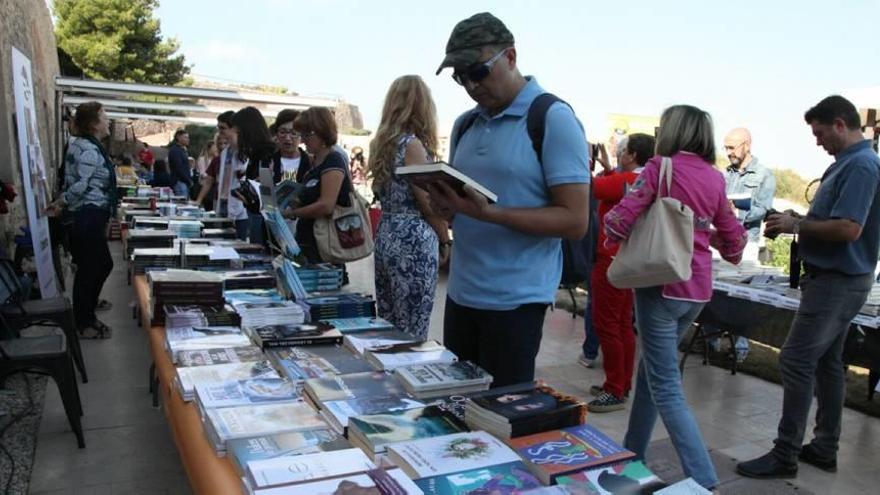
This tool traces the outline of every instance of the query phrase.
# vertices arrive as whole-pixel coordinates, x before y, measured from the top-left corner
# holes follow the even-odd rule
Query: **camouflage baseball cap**
[[[446,47],[446,56],[436,72],[437,75],[446,67],[471,65],[479,61],[482,47],[487,45],[506,44],[514,44],[514,37],[501,20],[489,13],[485,12],[476,14],[456,24],[451,34]]]

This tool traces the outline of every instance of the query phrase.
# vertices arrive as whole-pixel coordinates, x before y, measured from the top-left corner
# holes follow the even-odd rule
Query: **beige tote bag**
[[[662,157],[656,199],[646,212],[636,222],[631,231],[629,239],[623,241],[607,272],[608,281],[614,286],[621,289],[641,288],[658,286],[685,281],[691,278],[691,265],[693,254],[693,211],[678,200],[668,196],[672,186],[673,165],[670,157]],[[664,181],[666,185],[666,196],[662,195]]]
[[[313,229],[319,254],[324,262],[341,263],[359,260],[372,254],[374,246],[371,227],[367,212],[366,201],[355,191],[351,191],[350,196],[350,206],[345,207],[336,205],[330,217],[319,218],[315,220]]]

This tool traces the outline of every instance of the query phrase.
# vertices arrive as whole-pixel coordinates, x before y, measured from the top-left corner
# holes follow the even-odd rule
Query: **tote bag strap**
[[[670,157],[662,157],[660,170],[658,176],[658,181],[657,198],[662,197],[662,193],[664,178],[666,183],[666,196],[669,196],[671,190],[673,170],[673,165]]]

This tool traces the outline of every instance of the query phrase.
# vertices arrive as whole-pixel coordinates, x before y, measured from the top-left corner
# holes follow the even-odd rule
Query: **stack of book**
[[[358,373],[372,371],[371,367],[363,360],[355,356],[345,348],[333,345],[317,345],[306,347],[294,347],[268,350],[266,354],[269,360],[279,372],[293,382],[299,382],[309,379],[331,377],[342,374]]]
[[[141,229],[156,229],[167,230],[169,221],[168,219],[159,217],[158,212],[148,210],[145,212],[132,216],[129,225],[134,228]]]
[[[239,252],[239,262],[244,269],[251,269],[272,270],[272,257],[269,255],[258,253],[245,253]]]
[[[511,439],[508,444],[522,457],[530,471],[545,484],[555,484],[557,477],[576,473],[631,459],[636,455],[620,446],[602,432],[590,425],[583,424],[575,426]]]
[[[179,251],[173,248],[135,248],[130,257],[133,269],[136,274],[142,274],[146,272],[148,268],[175,268],[180,266],[180,256]]]
[[[165,321],[166,327],[171,328],[212,326],[229,326],[236,327],[240,325],[240,316],[225,305],[215,306],[183,305],[167,305],[163,308],[165,315]]]
[[[394,328],[393,324],[381,317],[357,317],[353,318],[338,318],[320,320],[332,326],[344,334],[364,332],[372,330],[376,331],[393,330]]]
[[[226,217],[211,217],[205,216],[200,219],[205,228],[212,229],[232,229],[234,232],[234,222],[230,219]]]
[[[246,362],[260,361],[266,358],[260,348],[250,345],[238,347],[228,347],[177,351],[174,357],[173,361],[179,367],[187,367]]]
[[[352,294],[337,294],[317,297],[307,298],[303,301],[308,305],[312,320],[319,320],[335,318],[370,317],[376,316],[376,310],[375,301],[370,295]]]
[[[327,402],[360,398],[390,396],[406,397],[406,392],[397,380],[385,373],[379,372],[362,372],[321,378],[307,379],[303,386],[304,398],[319,410],[323,410],[323,404]]]
[[[220,273],[224,283],[224,290],[253,289],[267,289],[276,287],[276,280],[274,275],[271,271],[259,270],[228,270]]]
[[[271,325],[278,322],[283,322],[294,325],[304,323],[307,315],[303,307],[291,301],[281,300],[282,301],[260,302],[237,302],[233,303],[233,307],[241,318],[241,326],[249,328],[257,328],[262,326]]]
[[[352,448],[347,440],[331,429],[320,429],[298,432],[294,432],[260,436],[231,440],[227,442],[227,456],[231,461],[239,476],[244,476],[248,463],[254,461],[301,455],[320,452],[329,452]]]
[[[252,345],[250,339],[242,333],[240,327],[168,327],[165,332],[165,342],[168,353],[173,362],[184,351],[203,350],[215,348],[241,347]]]
[[[586,416],[586,405],[578,399],[564,395],[544,383],[529,382],[494,389],[469,395],[465,404],[465,421],[473,430],[485,430],[501,438],[513,438],[582,424]]]
[[[341,344],[343,336],[339,331],[328,325],[320,322],[314,323],[282,324],[265,325],[256,327],[244,325],[256,345],[264,349],[297,346],[320,345],[332,345]]]
[[[194,388],[194,400],[200,412],[200,416],[204,419],[208,410],[224,407],[233,407],[266,404],[274,404],[301,401],[300,396],[292,382],[279,378],[248,378],[248,379],[206,383],[197,384]]]
[[[272,378],[281,379],[278,374],[267,361],[256,361],[193,367],[180,367],[176,368],[175,384],[179,391],[184,401],[188,402],[193,400],[196,386],[200,384],[210,384],[221,382],[262,378]]]
[[[412,421],[414,417],[422,418],[417,413],[407,414],[402,411],[425,408],[426,404],[404,396],[392,395],[382,395],[322,402],[320,413],[335,431],[344,435],[351,440],[348,428],[352,418],[359,417],[362,421],[360,430],[361,434],[359,447],[372,446],[378,448],[372,454],[384,452],[384,447],[380,448],[372,442],[366,432],[377,433],[383,432],[388,434],[399,425],[405,431],[404,424],[430,426],[427,421]],[[365,425],[372,422],[374,426],[384,421],[388,423],[383,426],[370,427]],[[382,439],[374,439],[381,444]]]
[[[208,239],[236,239],[236,232],[234,228],[203,228],[202,231],[202,237]]]
[[[229,290],[225,291],[224,295],[227,302],[232,305],[244,303],[261,303],[287,301],[276,289],[249,289],[247,290]]]
[[[268,404],[207,409],[204,424],[207,436],[218,455],[225,455],[228,441],[236,439],[291,432],[328,429],[328,426],[308,404],[300,401]]]
[[[270,206],[264,209],[263,216],[267,227],[272,236],[275,245],[284,257],[291,259],[300,254],[300,249],[288,225],[287,221],[276,208]]]
[[[479,391],[487,390],[492,383],[493,377],[477,365],[469,361],[459,361],[461,362],[414,365],[395,368],[394,373],[401,382],[409,394],[419,399],[466,394]]]
[[[404,401],[394,409],[381,413],[349,417],[346,410],[342,410],[342,418],[348,420],[348,438],[351,444],[360,448],[374,459],[380,459],[390,445],[397,443],[442,436],[467,431],[467,427],[447,412],[434,406],[408,408]]]
[[[399,367],[440,363],[452,363],[457,361],[457,356],[435,340],[430,340],[423,342],[414,342],[400,343],[384,346],[377,346],[369,348],[364,351],[364,359],[378,370],[393,370]]]
[[[130,229],[128,229],[126,237],[126,244],[127,250],[126,255],[130,257],[134,249],[155,248],[171,248],[176,237],[175,232],[168,230]]]
[[[224,301],[223,292],[223,279],[217,274],[187,270],[151,271],[148,275],[148,280],[150,284],[151,318],[154,326],[164,324],[165,313],[162,308],[166,305],[184,305],[223,306]]]
[[[183,238],[197,238],[201,236],[201,230],[204,226],[202,222],[198,220],[170,220],[168,223],[168,229],[176,232],[178,237]]]
[[[335,291],[341,288],[343,277],[342,269],[330,264],[317,264],[313,265],[305,265],[296,268],[296,271],[303,285],[308,292],[325,291]]]
[[[396,344],[417,342],[415,337],[410,334],[394,329],[386,330],[369,330],[352,333],[345,333],[343,341],[343,345],[356,355],[363,356],[364,352],[369,348],[384,347]]]

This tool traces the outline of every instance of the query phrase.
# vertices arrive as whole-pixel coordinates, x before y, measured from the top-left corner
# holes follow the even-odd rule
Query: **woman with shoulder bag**
[[[309,263],[319,263],[332,260],[324,260],[320,255],[314,231],[315,219],[331,218],[336,206],[352,207],[350,194],[352,187],[346,169],[344,156],[333,148],[337,141],[337,130],[334,118],[330,110],[324,107],[312,107],[299,114],[294,121],[293,129],[299,133],[308,153],[313,156],[311,166],[302,177],[301,181],[305,187],[299,207],[288,207],[283,214],[286,218],[298,218],[295,238]]]
[[[111,328],[96,318],[95,312],[98,307],[100,294],[106,280],[114,267],[107,243],[107,223],[116,210],[116,174],[111,160],[100,141],[109,134],[109,120],[101,104],[97,102],[87,102],[76,107],[75,126],[80,136],[70,140],[65,159],[65,189],[61,196],[46,209],[49,216],[57,216],[65,208],[73,215],[73,224],[69,232],[72,259],[76,267],[72,296],[72,301],[76,324],[82,338],[109,338],[112,332]]]
[[[637,220],[648,211],[660,193],[678,201],[693,212],[693,255],[690,262],[691,274],[690,279],[659,286],[635,289],[635,310],[641,350],[637,381],[624,447],[644,458],[658,413],[670,435],[686,474],[710,491],[718,485],[718,479],[696,421],[683,395],[677,348],[680,339],[712,296],[712,261],[709,246],[718,249],[725,260],[739,264],[748,236],[728,205],[723,175],[713,166],[715,155],[713,128],[709,114],[693,106],[679,105],[667,109],[662,113],[656,145],[656,156],[648,162],[629,194],[605,216],[606,245],[614,245],[630,238]],[[661,163],[671,158],[672,173],[671,188],[660,177]]]
[[[382,206],[382,215],[377,232],[375,250],[375,282],[378,314],[388,320],[400,329],[422,340],[427,338],[438,275],[438,267],[448,261],[451,247],[447,222],[432,211],[427,193],[394,175],[397,167],[431,162],[437,145],[436,109],[428,87],[419,76],[410,75],[397,78],[388,90],[380,123],[375,136],[370,145],[370,159],[368,172],[373,182],[372,187]]]
[[[261,212],[261,203],[259,187],[259,170],[271,166],[276,147],[264,118],[258,109],[251,107],[246,107],[236,112],[232,119],[232,126],[237,138],[237,160],[246,164],[243,175],[238,175],[239,181],[238,187],[231,190],[231,194],[237,197],[243,204],[247,211],[249,223],[248,237],[250,244],[265,244],[264,224]]]

